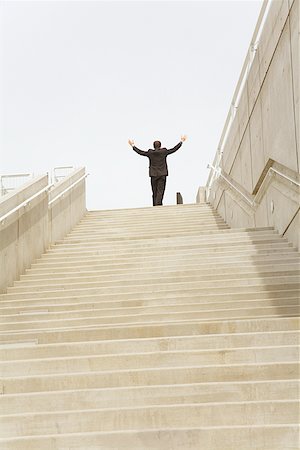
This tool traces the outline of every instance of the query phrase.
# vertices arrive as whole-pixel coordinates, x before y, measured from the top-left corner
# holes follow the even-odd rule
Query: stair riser
[[[134,241],[134,240],[127,242],[122,241],[118,242],[114,241],[110,242],[99,241],[95,233],[89,233],[81,238],[67,238],[60,242],[58,241],[53,245],[51,247],[51,251],[61,249],[76,248],[82,246],[99,246],[110,249],[114,248],[118,249],[125,248],[141,248],[165,246],[169,241],[165,239],[148,239]],[[172,246],[174,245],[190,243],[197,244],[215,243],[242,242],[250,242],[252,243],[264,241],[274,240],[278,242],[282,242],[282,239],[277,235],[275,233],[258,235],[246,236],[240,233],[241,234],[231,234],[226,236],[222,235],[206,235],[186,237],[172,238]]]
[[[124,370],[132,370],[143,369],[203,366],[204,367],[212,365],[249,364],[255,361],[256,364],[288,362],[298,362],[299,358],[299,348],[291,346],[280,346],[278,347],[257,348],[209,350],[196,350],[168,352],[153,354],[122,354],[101,356],[56,358],[49,360],[43,360],[12,362],[0,362],[0,368],[1,376],[6,377],[29,376],[65,374],[75,374],[83,372],[113,371]]]
[[[114,260],[107,258],[103,260],[100,256],[97,257],[85,258],[81,260],[69,261],[53,261],[45,262],[41,259],[31,265],[31,268],[43,271],[46,270],[54,270],[58,271],[67,269],[74,270],[88,270],[85,268],[97,267],[101,266],[105,269],[112,270],[116,268],[133,268],[142,266],[150,267],[158,263],[163,267],[172,265],[176,266],[184,264],[192,264],[197,263],[197,266],[214,263],[218,264],[251,262],[256,263],[278,261],[278,258],[287,259],[293,258],[296,262],[299,258],[298,254],[292,248],[288,248],[281,251],[273,253],[267,250],[262,254],[255,254],[248,251],[245,255],[240,252],[226,256],[223,254],[205,255],[197,253],[182,253],[179,258],[164,258],[164,255],[150,256],[148,259],[142,256],[135,258],[130,258],[130,260],[123,258],[119,258],[118,260]]]
[[[175,274],[182,275],[189,270],[189,274],[199,273],[202,275],[208,275],[212,273],[221,274],[226,274],[231,275],[233,271],[237,274],[246,273],[254,273],[273,272],[287,269],[285,268],[297,269],[299,268],[299,264],[297,260],[279,260],[274,262],[271,264],[260,264],[259,266],[252,264],[244,264],[234,265],[229,263],[226,265],[216,265],[214,266],[189,264],[185,265],[183,264],[179,267],[174,266],[162,267],[155,267],[146,272],[144,268],[138,267],[134,272],[136,277],[145,276],[156,276],[162,273],[169,275]],[[88,269],[79,273],[72,271],[67,271],[63,272],[59,271],[55,272],[52,271],[28,270],[26,274],[20,277],[22,282],[37,281],[41,282],[45,280],[51,282],[55,280],[62,280],[78,277],[101,277],[101,279],[114,279],[118,277],[120,278],[125,276],[130,279],[133,275],[131,269],[101,270],[101,267],[91,270]]]
[[[84,309],[82,304],[80,308],[76,305],[72,306],[67,306],[61,311],[51,311],[56,308],[52,307],[41,309],[24,310],[16,309],[12,314],[8,314],[8,311],[2,309],[0,319],[0,323],[15,322],[19,323],[38,320],[54,320],[83,318],[87,317],[124,316],[139,314],[152,314],[185,313],[194,311],[197,313],[211,313],[217,316],[224,311],[240,312],[250,310],[263,310],[267,311],[272,309],[274,313],[279,313],[284,308],[292,306],[299,306],[300,298],[290,298],[287,300],[272,300],[244,302],[230,302],[205,304],[193,303],[188,302],[175,305],[156,306],[146,305],[139,307],[106,308],[101,305],[94,304],[89,308]]]
[[[45,297],[49,291],[49,298],[54,293],[63,297],[69,294],[76,295],[80,292],[94,294],[98,293],[100,294],[141,292],[141,294],[147,292],[168,291],[177,291],[178,295],[182,291],[193,289],[198,289],[204,293],[216,293],[221,290],[224,292],[231,292],[237,289],[237,292],[246,286],[259,287],[263,290],[268,290],[268,286],[274,286],[287,285],[291,283],[295,283],[295,287],[300,288],[298,271],[294,271],[291,275],[275,277],[272,275],[262,278],[253,273],[253,277],[241,277],[230,279],[220,276],[214,280],[217,287],[211,289],[212,281],[197,280],[191,277],[183,281],[170,278],[162,278],[155,280],[144,280],[134,283],[129,281],[113,282],[74,283],[69,285],[63,284],[56,286],[47,285],[47,286],[12,287],[7,289],[7,297],[15,295],[29,296],[33,298],[38,296]]]
[[[227,319],[231,320],[238,319],[245,319],[261,317],[275,317],[279,315],[283,317],[300,315],[300,310],[299,305],[293,306],[285,306],[274,308],[256,308],[242,309],[214,311],[200,312],[195,311],[179,312],[171,312],[156,314],[116,315],[104,316],[90,313],[89,317],[81,318],[73,318],[51,319],[47,318],[30,321],[30,318],[25,318],[25,321],[12,321],[0,324],[0,334],[19,331],[50,329],[62,329],[82,327],[108,326],[115,325],[149,323],[160,323],[181,322],[195,320],[203,321],[210,320],[222,320]]]
[[[248,248],[240,247],[228,248],[226,249],[219,247],[211,249],[195,248],[186,248],[181,251],[165,250],[162,252],[158,251],[149,251],[148,256],[143,252],[120,253],[112,254],[102,251],[89,251],[62,255],[50,254],[41,257],[39,261],[43,263],[53,263],[57,264],[63,262],[67,265],[71,262],[75,262],[78,264],[84,264],[87,260],[92,261],[97,261],[110,263],[114,263],[122,261],[126,261],[131,262],[135,260],[141,260],[149,264],[153,258],[157,261],[168,260],[171,258],[178,259],[187,255],[196,255],[199,259],[200,254],[204,258],[230,257],[241,256],[257,256],[272,253],[275,257],[283,252],[287,253],[289,249],[293,255],[293,250],[289,245],[283,244],[263,245],[254,249],[250,247]]]
[[[213,270],[197,269],[193,268],[179,271],[161,271],[152,272],[151,270],[148,272],[121,274],[110,275],[90,273],[90,275],[84,274],[73,276],[53,276],[49,274],[47,278],[43,278],[26,275],[22,276],[21,281],[15,282],[14,287],[43,286],[55,285],[59,286],[69,284],[77,284],[79,281],[83,283],[93,282],[97,281],[118,283],[122,279],[127,282],[132,280],[143,283],[143,280],[149,280],[174,277],[174,280],[188,279],[192,281],[194,280],[225,279],[231,277],[233,272],[232,268],[225,268],[222,270]],[[250,278],[259,276],[263,278],[274,275],[275,276],[289,275],[300,271],[300,267],[298,263],[293,264],[265,266],[258,268],[247,268],[243,267],[235,268],[234,273],[236,278]]]
[[[73,374],[61,374],[45,376],[40,375],[36,376],[3,378],[1,381],[4,394],[9,394],[52,391],[62,391],[97,388],[111,388],[131,386],[149,386],[169,384],[187,384],[203,382],[250,381],[289,380],[297,379],[298,375],[298,363],[290,362],[282,362],[280,363],[231,365],[190,367],[178,367],[137,370],[125,370],[92,372]]]
[[[85,221],[75,227],[73,231],[76,232],[79,230],[87,228],[95,228],[99,229],[104,227],[111,228],[134,228],[138,229],[141,227],[149,228],[149,219],[144,219],[141,217],[134,220],[130,219],[121,219],[115,220],[107,219],[99,219],[89,220],[85,219]],[[178,226],[183,226],[185,223],[189,225],[196,225],[210,223],[208,224],[221,223],[225,223],[221,217],[217,215],[205,214],[200,215],[190,215],[172,218],[172,228]],[[162,227],[166,226],[170,227],[170,220],[167,218],[160,217],[162,218],[157,218],[151,221],[151,225],[157,227]]]
[[[64,258],[80,256],[107,255],[111,257],[123,255],[124,256],[137,255],[141,254],[146,256],[149,254],[176,254],[180,255],[180,252],[186,252],[187,250],[191,253],[199,252],[205,254],[225,252],[231,253],[233,251],[245,251],[250,250],[254,251],[264,250],[269,248],[273,249],[286,249],[291,246],[287,242],[276,239],[275,240],[252,242],[219,243],[207,244],[193,244],[189,245],[173,246],[168,245],[164,247],[164,246],[144,248],[137,248],[117,249],[109,248],[105,249],[100,245],[97,249],[94,245],[90,249],[87,247],[83,247],[79,249],[58,251],[51,250],[41,257],[41,259]]]
[[[192,450],[199,450],[199,441],[202,448],[214,450],[234,449],[239,448],[245,450],[281,450],[286,449],[297,450],[299,434],[299,427],[295,425],[272,425],[270,426],[253,426],[220,428],[178,429],[156,430],[130,431],[115,433],[93,433],[62,435],[56,435],[49,437],[38,436],[33,438],[15,439],[3,442],[1,450],[55,450],[60,449],[73,450],[86,449],[90,450],[109,449],[117,449],[121,446],[122,450],[142,449],[143,448],[161,450],[169,448],[182,450],[184,448]]]
[[[176,337],[142,339],[134,340],[134,339],[110,341],[98,341],[50,344],[50,345],[33,344],[29,347],[24,347],[14,348],[8,344],[5,349],[0,347],[0,361],[64,357],[75,357],[93,355],[110,355],[124,353],[135,354],[133,353],[152,352],[179,351],[233,348],[256,347],[288,345],[294,346],[299,344],[300,331],[283,331],[281,332],[259,332],[243,334],[229,334]]]
[[[128,300],[115,300],[115,296],[97,296],[65,297],[63,300],[59,297],[53,297],[48,301],[44,299],[33,301],[29,299],[22,301],[14,300],[7,302],[1,302],[1,306],[0,310],[4,314],[17,312],[18,313],[41,310],[45,312],[50,311],[70,311],[74,310],[99,308],[105,309],[141,307],[162,307],[170,305],[182,305],[196,302],[204,309],[212,309],[211,304],[217,303],[226,307],[231,305],[233,308],[241,303],[246,307],[250,307],[257,304],[251,302],[270,302],[272,306],[290,304],[297,304],[300,296],[300,289],[296,290],[287,290],[264,292],[251,292],[239,294],[234,293],[230,294],[209,295],[203,296],[192,293],[188,295],[174,296],[163,296],[160,294],[151,298],[151,294],[142,300],[139,299],[139,295],[131,295]]]
[[[105,293],[103,289],[90,289],[62,291],[51,291],[31,293],[17,293],[5,294],[4,300],[0,304],[4,306],[11,304],[10,301],[15,302],[26,302],[26,299],[35,304],[34,301],[39,300],[42,304],[49,303],[51,304],[53,300],[62,302],[66,299],[71,297],[74,299],[91,298],[95,296],[100,300],[111,301],[126,300],[135,298],[140,300],[160,298],[167,298],[182,297],[198,295],[202,297],[210,296],[233,295],[248,295],[254,292],[259,295],[264,293],[270,297],[274,291],[299,291],[300,288],[299,283],[288,283],[267,285],[263,286],[255,285],[250,285],[243,287],[233,287],[227,288],[223,287],[206,289],[198,287],[192,287],[190,282],[189,288],[185,289],[174,289],[174,286],[168,290],[160,290],[154,291],[150,289],[148,293],[144,290],[140,290],[136,292],[131,291],[122,293],[118,292],[113,292]]]
[[[34,417],[30,414],[18,417],[18,422],[16,423],[15,417],[5,417],[1,418],[3,437],[13,437],[23,435],[39,435],[42,429],[44,434],[58,434],[62,432],[67,433],[94,431],[105,431],[142,429],[155,429],[165,427],[181,427],[183,422],[187,427],[198,427],[200,422],[202,426],[210,426],[268,424],[297,423],[298,413],[296,402],[288,401],[272,402],[243,403],[231,404],[219,404],[189,405],[139,408],[112,410],[106,410],[78,412],[68,412],[52,414],[40,413]]]
[[[284,381],[220,383],[205,383],[165,386],[143,386],[139,388],[78,390],[78,391],[10,395],[0,397],[0,409],[8,414],[43,412],[55,412],[67,410],[109,408],[112,404],[116,407],[129,407],[133,405],[137,407],[156,405],[168,405],[202,403],[255,401],[296,399],[299,391],[299,381],[294,381],[284,380]]]
[[[40,344],[60,343],[102,340],[136,339],[179,336],[202,335],[236,333],[252,333],[256,331],[262,332],[277,331],[295,331],[299,329],[299,319],[294,317],[284,318],[285,317],[278,318],[264,318],[248,320],[237,320],[215,321],[205,322],[197,321],[185,323],[151,324],[124,326],[120,326],[91,329],[63,330],[25,332],[21,332],[5,336],[1,336],[1,342],[21,342],[31,340],[35,340]]]

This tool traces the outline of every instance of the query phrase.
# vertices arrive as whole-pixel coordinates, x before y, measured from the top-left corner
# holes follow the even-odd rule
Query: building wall
[[[299,140],[299,0],[273,0],[265,22],[253,62],[250,68],[224,148],[220,166],[224,174],[251,200],[261,187],[262,193],[257,204],[251,208],[225,183],[218,178],[211,187],[208,199],[218,210],[229,224],[234,227],[243,227],[274,226],[279,233],[285,236],[299,249],[299,188],[279,176],[272,177],[268,183],[263,180],[270,166],[275,167],[291,178],[299,182],[299,163],[300,159]]]
[[[26,269],[48,249],[55,241],[64,237],[86,212],[85,199],[85,181],[83,180],[49,206],[49,201],[81,177],[84,173],[85,169],[78,169],[59,183],[49,192],[44,192],[39,195],[28,204],[12,214],[0,223],[0,292],[5,292],[6,288],[12,285]],[[0,218],[26,200],[40,191],[48,185],[48,174],[36,178],[10,194],[0,199]]]

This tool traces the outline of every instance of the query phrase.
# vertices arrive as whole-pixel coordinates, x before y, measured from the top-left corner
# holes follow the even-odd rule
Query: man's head
[[[154,144],[153,142],[154,149],[157,149],[161,148],[161,142],[159,141],[154,141]]]

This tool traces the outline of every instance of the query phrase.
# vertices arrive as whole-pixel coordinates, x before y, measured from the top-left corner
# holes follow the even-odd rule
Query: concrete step
[[[182,236],[183,236],[184,231],[189,232],[195,231],[204,233],[206,231],[215,231],[217,235],[218,230],[225,230],[229,229],[228,225],[223,222],[225,221],[215,220],[209,220],[198,223],[197,221],[193,222],[172,223],[172,227],[167,223],[159,225],[157,224],[140,224],[142,225],[134,224],[129,225],[116,224],[109,227],[107,225],[83,227],[69,234],[65,239],[71,240],[78,237],[88,237],[86,238],[96,237],[100,239],[104,235],[110,235],[115,237],[119,237],[119,240],[124,240],[124,236],[136,237],[140,235],[149,235],[156,239],[170,231],[175,238],[177,233]]]
[[[95,217],[85,216],[74,228],[75,230],[79,228],[83,227],[87,225],[97,225],[101,226],[105,224],[114,226],[118,226],[118,224],[124,225],[145,224],[149,223],[158,224],[158,225],[172,221],[172,223],[182,222],[184,219],[188,222],[193,222],[197,220],[200,222],[208,220],[219,220],[224,222],[224,220],[218,213],[210,211],[192,211],[179,214],[164,214],[153,216],[140,214],[138,215],[129,215],[117,216],[111,215],[110,217],[102,215],[103,216]]]
[[[83,328],[87,327],[119,325],[127,324],[156,323],[172,323],[189,321],[194,320],[202,321],[213,320],[217,321],[227,319],[244,319],[262,317],[288,317],[300,315],[300,305],[284,305],[286,306],[270,307],[248,308],[205,311],[190,310],[188,309],[184,312],[170,312],[130,314],[114,314],[114,310],[107,315],[95,312],[88,312],[86,316],[83,314],[78,314],[76,318],[53,318],[49,317],[39,318],[22,317],[23,321],[17,318],[5,320],[0,324],[0,334],[4,332],[10,333],[16,331],[58,329]]]
[[[170,250],[174,251],[192,248],[200,248],[204,250],[208,249],[223,248],[225,249],[232,246],[237,247],[245,246],[246,247],[255,247],[260,245],[265,246],[274,244],[277,246],[285,246],[290,247],[286,239],[280,239],[277,235],[272,236],[266,236],[256,239],[238,237],[235,239],[208,239],[188,239],[173,241],[169,239],[165,239],[163,243],[161,241],[155,242],[154,241],[152,246],[149,240],[143,240],[135,241],[131,244],[125,243],[106,242],[103,246],[100,240],[98,243],[93,242],[80,243],[77,245],[57,245],[48,251],[47,255],[62,253],[66,255],[78,252],[97,250],[101,249],[103,253],[109,252],[110,254],[114,254],[116,252],[123,253],[155,251]]]
[[[186,448],[195,450],[199,450],[199,441],[203,448],[214,450],[231,450],[237,447],[244,450],[280,450],[287,449],[298,450],[299,427],[297,424],[285,425],[263,425],[233,426],[189,428],[184,427],[148,430],[103,432],[97,432],[61,434],[5,439],[1,442],[3,450],[26,450],[81,449],[95,450],[104,449],[114,449],[121,448],[125,450],[148,448],[163,450],[167,448],[178,449]]]
[[[274,400],[272,401],[244,402],[173,405],[89,410],[79,411],[67,411],[54,413],[22,414],[1,417],[2,437],[8,437],[40,435],[42,430],[45,435],[51,434],[100,431],[158,429],[164,427],[179,429],[183,423],[189,427],[198,427],[200,422],[202,426],[219,426],[280,424],[296,424],[298,419],[298,402],[291,400]]]
[[[101,340],[138,339],[198,335],[210,335],[234,333],[252,333],[256,331],[263,332],[278,331],[295,331],[299,329],[299,317],[268,317],[262,318],[212,321],[190,321],[170,323],[151,323],[139,325],[136,324],[126,325],[70,329],[66,330],[31,330],[7,333],[0,333],[0,343],[5,344],[21,343],[31,341],[42,344],[90,341]]]
[[[224,224],[216,224],[212,225],[208,225],[201,227],[200,231],[199,228],[190,229],[192,230],[182,228],[181,230],[173,230],[169,228],[156,229],[149,226],[148,232],[143,230],[132,232],[128,231],[128,232],[121,235],[117,229],[112,229],[104,231],[101,235],[103,239],[114,239],[118,240],[131,239],[135,240],[138,239],[156,239],[158,236],[163,237],[184,236],[188,236],[197,235],[201,231],[205,234],[206,230],[211,232],[215,232],[221,230],[225,230],[229,229],[228,225]]]
[[[96,341],[88,341],[47,344],[39,344],[35,341],[29,342],[15,346],[10,344],[0,346],[0,361],[9,361],[29,359],[37,359],[61,357],[101,355],[111,355],[123,353],[138,353],[174,351],[180,351],[213,349],[254,347],[279,346],[291,346],[298,345],[299,341],[300,331],[296,330],[294,331],[274,331],[256,332],[229,334],[218,334],[186,336],[172,336],[157,338],[125,339],[102,340]]]
[[[279,283],[267,285],[248,285],[241,287],[216,287],[208,289],[202,287],[202,290],[198,285],[183,289],[175,288],[171,286],[168,291],[163,289],[154,291],[150,290],[145,292],[142,288],[136,292],[130,290],[122,292],[104,292],[103,288],[78,289],[65,291],[64,290],[18,293],[6,293],[1,298],[1,306],[20,305],[24,304],[41,305],[50,304],[58,302],[62,303],[67,301],[71,298],[75,301],[81,301],[90,300],[96,297],[100,301],[110,302],[132,300],[164,299],[188,297],[198,295],[203,298],[220,298],[227,295],[231,296],[233,295],[246,296],[254,293],[259,296],[264,295],[268,297],[272,297],[274,292],[282,292],[283,297],[286,291],[289,295],[292,292],[299,292],[300,288],[299,283]]]
[[[110,274],[101,271],[93,272],[82,272],[80,274],[69,274],[59,273],[54,275],[50,273],[42,275],[38,274],[32,275],[27,274],[22,276],[20,281],[16,281],[14,286],[18,287],[59,285],[67,283],[83,283],[99,281],[112,281],[117,282],[133,280],[149,280],[173,277],[177,279],[204,280],[214,277],[214,279],[219,279],[224,277],[232,276],[232,267],[227,267],[211,269],[196,268],[194,266],[188,267],[166,269],[159,267],[151,268],[147,271],[129,271],[123,272],[118,271]],[[282,260],[281,263],[256,267],[253,265],[252,267],[242,266],[241,265],[234,267],[234,271],[236,278],[243,277],[253,277],[258,275],[264,278],[272,275],[276,276],[281,275],[286,275],[300,270],[300,265],[298,261],[292,263],[282,264]]]
[[[134,386],[143,386],[173,384],[189,384],[204,382],[251,381],[284,380],[293,380],[298,378],[298,361],[285,362],[281,362],[220,365],[196,365],[196,366],[147,368],[141,369],[91,371],[74,373],[69,372],[57,374],[17,376],[7,378],[3,377],[1,381],[2,390],[5,395],[9,394],[54,391],[64,391],[78,389],[107,388]],[[2,426],[2,417],[0,420]]]
[[[41,359],[0,362],[0,372],[2,377],[17,377],[21,372],[23,377],[30,376],[72,373],[92,372],[120,370],[126,370],[162,368],[168,368],[202,366],[238,364],[261,363],[294,362],[299,362],[299,346],[272,346],[256,348],[223,348],[216,350],[211,349],[155,352],[137,353],[122,353],[111,355],[95,355],[48,358]]]
[[[252,256],[250,255],[228,256],[230,257],[213,255],[206,257],[202,255],[194,254],[181,255],[181,258],[159,259],[158,255],[147,260],[143,257],[133,258],[129,260],[121,259],[115,262],[108,259],[106,261],[94,259],[91,260],[85,259],[79,264],[73,261],[53,263],[53,261],[47,262],[40,261],[33,263],[30,269],[27,269],[26,273],[42,273],[46,272],[53,273],[77,272],[79,273],[92,270],[94,271],[99,270],[111,272],[115,273],[116,270],[124,271],[125,270],[144,270],[144,266],[152,269],[158,267],[167,268],[172,267],[177,268],[178,266],[182,267],[191,266],[201,268],[223,267],[224,265],[228,267],[245,266],[251,265],[255,266],[277,264],[279,261],[283,263],[292,262],[300,262],[298,254],[289,248],[285,251],[279,254],[269,254]]]
[[[146,314],[189,313],[193,311],[197,313],[214,314],[214,317],[228,311],[228,314],[245,313],[252,310],[257,312],[268,311],[280,314],[283,312],[282,308],[299,305],[300,301],[298,294],[295,298],[258,300],[231,302],[230,301],[219,303],[191,303],[185,299],[176,304],[153,305],[145,303],[143,306],[129,306],[123,305],[119,308],[115,305],[99,304],[95,303],[90,305],[80,304],[60,305],[60,309],[53,306],[41,307],[34,309],[31,305],[28,309],[16,308],[10,311],[3,308],[1,311],[0,323],[15,322],[21,323],[21,322],[45,320],[69,319],[89,317],[122,316]]]
[[[230,229],[209,205],[183,205],[129,210],[89,212],[66,238],[53,245],[0,300],[0,372],[2,376],[0,401],[2,440],[0,448],[34,450],[58,449],[141,448],[200,448],[230,450],[276,450],[297,447],[298,404],[296,400],[299,389],[299,334],[300,262],[298,253],[271,228]]]
[[[214,270],[220,273],[227,273],[233,270],[235,273],[239,273],[243,271],[254,272],[260,272],[272,269],[275,271],[277,266],[298,265],[298,267],[300,262],[299,259],[290,257],[291,258],[279,258],[272,261],[260,261],[256,263],[249,261],[242,261],[239,263],[229,262],[226,264],[218,263],[196,264],[189,262],[185,264],[177,265],[168,264],[149,268],[146,273],[152,273],[152,274],[164,272],[178,272],[199,270],[203,274],[207,274]],[[77,271],[75,267],[67,268],[63,270],[60,268],[46,270],[46,268],[33,268],[26,270],[25,275],[21,275],[20,280],[39,280],[56,278],[60,279],[77,276],[92,276],[95,274],[100,273],[104,276],[111,276],[127,274],[130,276],[132,273],[132,266],[128,267],[116,267],[115,269],[103,267],[103,265],[97,265],[90,267],[83,267]],[[145,269],[139,265],[137,265],[134,271],[137,276],[142,272],[145,273]]]
[[[116,408],[134,405],[138,407],[154,405],[174,405],[200,403],[231,402],[277,400],[297,399],[299,389],[299,380],[270,380],[269,381],[229,382],[218,383],[212,382],[176,385],[162,385],[119,388],[102,388],[62,391],[57,391],[34,393],[2,395],[0,399],[0,410],[7,415],[25,413],[60,411],[82,409],[91,409],[108,408],[113,404]]]
[[[247,286],[255,286],[256,290],[268,290],[268,286],[287,286],[292,283],[296,288],[300,288],[299,270],[285,274],[270,275],[263,278],[256,274],[250,274],[251,276],[242,275],[236,278],[231,275],[231,278],[219,276],[214,280],[216,287],[211,288],[211,283],[212,277],[207,277],[201,280],[191,277],[174,278],[170,277],[161,277],[156,280],[136,280],[136,284],[129,280],[123,280],[119,282],[101,281],[82,283],[74,283],[70,284],[64,283],[52,286],[16,286],[8,288],[6,296],[12,299],[14,295],[20,295],[34,298],[47,296],[47,293],[56,294],[63,296],[72,295],[77,295],[81,293],[99,294],[140,292],[142,294],[146,292],[170,291],[179,294],[191,289],[198,289],[204,293],[216,293],[221,291],[225,292],[240,291]]]
[[[227,247],[236,247],[239,249],[241,245],[245,245],[246,249],[251,248],[251,246],[255,247],[272,245],[277,246],[290,247],[287,242],[276,237],[271,239],[246,240],[242,241],[241,239],[217,241],[212,241],[206,240],[202,242],[197,241],[187,242],[189,241],[173,243],[173,247],[167,240],[164,244],[160,243],[152,246],[148,244],[144,245],[142,240],[138,245],[109,245],[109,241],[105,246],[100,243],[86,243],[86,246],[82,243],[74,245],[60,245],[50,249],[47,254],[52,255],[70,255],[78,253],[81,254],[87,251],[94,251],[99,252],[99,250],[104,254],[108,253],[112,255],[116,254],[139,253],[151,251],[153,253],[157,251],[163,252],[178,249],[179,253],[186,251],[186,249],[199,248],[208,251],[212,249],[213,252],[216,247],[226,250]]]
[[[25,298],[18,296],[18,299],[12,298],[10,294],[4,294],[0,303],[0,310],[10,308],[21,308],[25,310],[32,308],[41,307],[44,309],[53,306],[56,308],[75,305],[81,307],[93,306],[95,303],[98,307],[109,308],[120,307],[145,306],[150,305],[154,306],[189,303],[191,302],[204,303],[246,301],[272,299],[282,299],[299,298],[300,294],[300,288],[290,284],[290,286],[274,286],[276,287],[269,286],[268,290],[258,291],[254,288],[250,288],[236,292],[202,293],[196,289],[192,289],[179,293],[175,291],[171,292],[167,292],[145,293],[128,293],[123,295],[117,294],[102,295],[100,294],[88,294],[84,293],[78,296],[66,296],[62,298],[59,293],[55,295],[33,298],[29,297]]]
[[[262,231],[264,232],[250,233],[231,233],[227,235],[219,233],[205,235],[203,234],[194,236],[182,237],[182,236],[171,238],[162,238],[135,240],[126,241],[120,240],[121,241],[104,242],[98,239],[95,232],[90,232],[86,233],[82,236],[76,235],[74,233],[69,237],[65,238],[64,240],[58,241],[51,248],[53,249],[66,247],[67,248],[75,248],[80,244],[84,243],[91,245],[99,243],[105,248],[106,247],[112,248],[115,247],[119,248],[124,247],[155,246],[164,245],[169,242],[170,245],[182,243],[184,244],[191,243],[223,242],[240,240],[253,242],[254,241],[276,239],[282,242],[282,239],[273,231]]]
[[[44,262],[55,262],[55,264],[62,262],[69,264],[71,261],[83,263],[87,260],[92,261],[104,261],[113,262],[126,261],[130,262],[139,258],[150,263],[154,257],[165,260],[169,260],[172,258],[179,258],[186,255],[195,255],[199,258],[200,255],[204,257],[227,257],[247,255],[248,256],[253,256],[267,254],[271,252],[275,254],[289,251],[289,248],[292,254],[293,250],[289,244],[283,243],[266,243],[256,247],[243,245],[231,247],[220,246],[203,248],[202,246],[189,247],[178,249],[166,249],[162,252],[160,249],[156,249],[144,251],[131,251],[117,252],[113,253],[100,249],[82,251],[77,253],[67,252],[60,254],[51,253],[43,255],[39,261]]]
[[[149,221],[135,221],[137,220],[125,222],[115,221],[87,222],[73,229],[72,232],[67,235],[69,237],[79,234],[91,234],[94,232],[98,233],[105,232],[112,231],[117,231],[121,234],[124,233],[133,233],[143,231],[149,231]],[[156,221],[151,223],[151,230],[155,231],[159,234],[160,231],[165,231],[166,229],[170,229],[174,230],[179,229],[181,230],[186,227],[186,229],[195,228],[200,231],[205,228],[216,225],[226,225],[223,219],[216,217],[211,217],[201,218],[197,217],[193,218],[182,217],[182,218],[175,220],[173,218],[171,228],[170,225],[170,220],[167,219],[163,221]]]

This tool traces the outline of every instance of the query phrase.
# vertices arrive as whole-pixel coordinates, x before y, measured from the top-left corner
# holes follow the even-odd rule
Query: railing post
[[[176,203],[179,204],[183,204],[183,198],[180,192],[177,192],[176,195]]]

